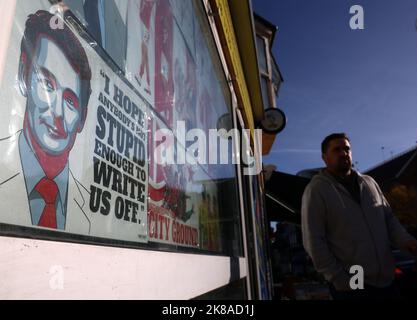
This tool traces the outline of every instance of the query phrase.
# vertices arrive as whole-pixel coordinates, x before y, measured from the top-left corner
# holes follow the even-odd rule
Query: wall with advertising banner
[[[2,207],[0,222],[9,224],[104,238],[138,242],[148,241],[147,222],[147,201],[148,177],[147,154],[147,103],[123,81],[69,23],[65,23],[49,12],[50,4],[46,1],[33,1],[17,6],[2,81],[0,100],[2,111],[0,122],[0,147],[2,156],[0,160],[0,200]]]
[[[178,161],[173,164],[158,164],[153,155],[162,142],[154,138],[159,129],[172,129],[174,134],[172,145],[175,155],[193,153],[177,126],[181,121],[184,132],[197,127],[205,132],[216,128],[219,119],[230,111],[230,94],[211,34],[202,4],[191,0],[117,0],[95,1],[65,0],[67,20],[62,30],[49,1],[39,0],[30,2],[20,2],[16,9],[2,79],[0,103],[5,112],[0,121],[0,147],[4,155],[0,160],[0,199],[7,209],[0,214],[1,223],[118,240],[195,248],[221,252],[228,240],[240,242],[239,230],[226,237],[222,229],[239,228],[237,187],[230,191],[227,205],[220,206],[220,183],[233,186],[237,181],[234,164],[196,164]],[[226,206],[228,228],[221,227]]]

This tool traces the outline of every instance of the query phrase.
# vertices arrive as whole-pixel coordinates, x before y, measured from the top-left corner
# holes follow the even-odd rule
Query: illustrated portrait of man
[[[7,208],[0,213],[0,222],[21,225],[30,225],[53,229],[87,233],[91,225],[83,208],[88,201],[82,193],[83,189],[70,170],[69,156],[78,134],[82,132],[87,116],[87,107],[91,91],[91,72],[86,53],[80,42],[66,23],[63,28],[51,29],[50,24],[52,13],[41,10],[28,16],[22,40],[18,72],[18,85],[20,93],[26,98],[26,106],[23,123],[23,129],[9,137],[0,140],[3,169],[0,174],[0,203]]]

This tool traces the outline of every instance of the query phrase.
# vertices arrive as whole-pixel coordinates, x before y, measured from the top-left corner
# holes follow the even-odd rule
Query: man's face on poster
[[[55,155],[61,154],[73,145],[77,132],[81,131],[83,119],[83,108],[81,98],[81,80],[79,74],[74,70],[62,51],[54,42],[42,36],[38,43],[37,52],[33,59],[28,75],[27,109],[29,124],[32,133],[37,142],[45,152]]]

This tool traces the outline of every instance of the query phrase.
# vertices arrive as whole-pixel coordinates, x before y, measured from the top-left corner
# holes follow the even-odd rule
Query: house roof
[[[277,171],[272,173],[270,180],[269,178],[265,185],[265,196],[268,219],[274,221],[274,220],[287,221],[299,224],[301,219],[300,213],[301,209],[301,201],[304,190],[310,180],[310,179],[285,173]]]
[[[417,163],[417,147],[412,147],[414,148],[409,149],[389,160],[369,169],[364,173],[374,178],[381,187],[385,186],[393,181],[400,179],[406,174],[413,163]]]

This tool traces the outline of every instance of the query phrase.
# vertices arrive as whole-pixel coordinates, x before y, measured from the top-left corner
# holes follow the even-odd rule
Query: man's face
[[[61,50],[54,42],[46,38],[42,37],[38,43],[38,50],[29,69],[28,80],[27,110],[29,123],[33,136],[44,151],[50,154],[56,155],[61,153],[72,147],[78,129],[82,127],[83,114],[81,98],[81,81],[80,77],[72,67]]]
[[[330,141],[328,148],[325,154],[323,154],[323,158],[328,168],[334,171],[342,173],[347,173],[352,167],[352,158],[351,149],[349,141],[343,138],[335,139]]]

